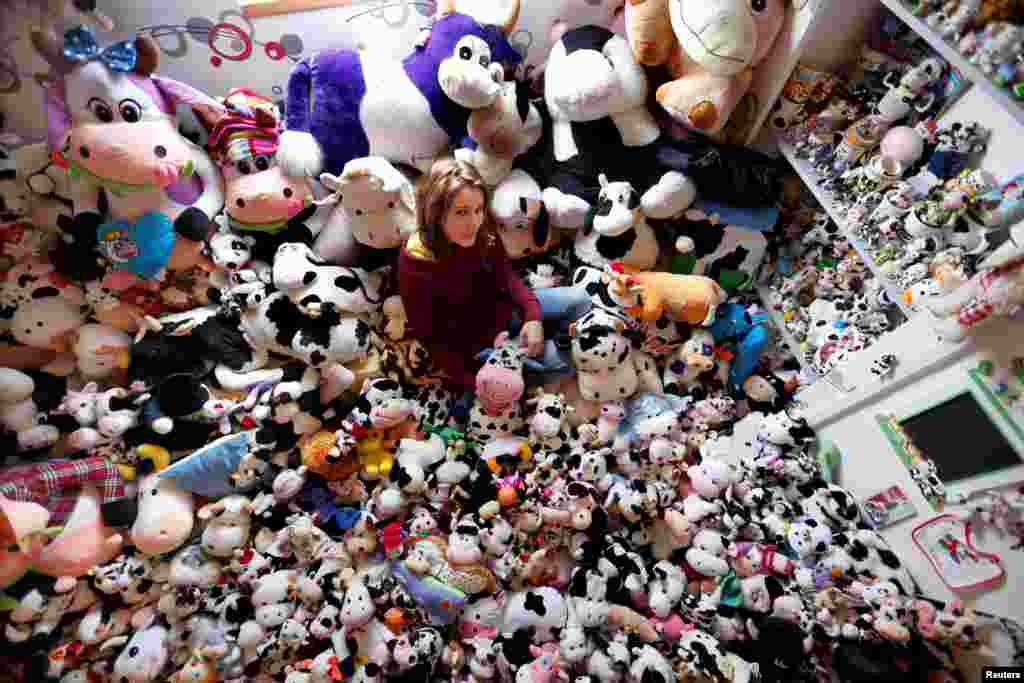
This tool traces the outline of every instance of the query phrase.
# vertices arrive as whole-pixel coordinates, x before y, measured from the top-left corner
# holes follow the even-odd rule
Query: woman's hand
[[[542,321],[528,321],[523,325],[519,336],[521,346],[527,349],[528,355],[532,357],[539,357],[543,354],[544,348],[544,333]]]

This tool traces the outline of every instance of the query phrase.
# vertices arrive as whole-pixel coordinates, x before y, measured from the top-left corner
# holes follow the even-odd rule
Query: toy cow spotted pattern
[[[536,452],[544,451],[558,458],[567,457],[572,450],[573,443],[571,435],[572,429],[568,422],[570,413],[575,409],[567,403],[564,395],[548,394],[539,389],[536,397],[527,401],[527,407],[532,406],[534,414],[529,423],[530,429],[529,446]]]
[[[601,188],[595,205],[587,215],[584,227],[578,234],[575,245],[575,254],[580,264],[602,269],[616,261],[639,270],[651,270],[658,261],[659,249],[656,236],[642,209],[640,195],[630,183],[622,181],[612,182],[602,173],[599,177]]]
[[[502,332],[495,341],[494,350],[478,373],[476,381],[476,397],[470,411],[468,437],[484,444],[498,437],[512,435],[526,427],[520,402],[525,388],[523,375],[525,351],[519,344],[518,339],[510,338],[507,332]]]

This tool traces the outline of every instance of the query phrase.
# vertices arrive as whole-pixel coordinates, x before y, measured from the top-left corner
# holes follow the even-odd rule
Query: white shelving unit
[[[993,82],[978,67],[973,64],[952,45],[948,43],[919,17],[915,16],[900,0],[881,0],[882,4],[889,9],[926,42],[937,51],[951,64],[959,69],[968,81],[985,91],[995,104],[1006,110],[1018,123],[1024,125],[1024,108],[1013,96],[1009,89],[1000,87]]]
[[[769,316],[774,326],[779,332],[783,340],[803,370],[807,368],[800,345],[792,335],[785,324],[784,320],[778,311],[772,306],[769,291],[762,285],[758,285],[756,289],[765,309]]]
[[[746,142],[750,145],[756,139],[775,102],[793,70],[797,65],[819,19],[828,8],[831,0],[804,0],[794,3],[786,3],[787,16],[779,35],[765,59],[755,68],[749,92],[760,105],[748,134]]]
[[[879,338],[870,347],[850,356],[841,368],[840,383],[825,378],[807,386],[799,393],[807,418],[823,440],[837,444],[843,454],[840,483],[861,499],[895,483],[908,493],[918,512],[914,517],[881,531],[926,595],[944,600],[954,597],[912,541],[912,528],[937,514],[925,500],[875,423],[878,415],[907,415],[934,405],[934,396],[953,387],[969,387],[968,371],[985,359],[1004,367],[1019,354],[1024,333],[1024,320],[993,321],[969,333],[962,342],[940,340],[933,329],[933,316],[928,310],[908,311],[894,285],[886,288],[910,320]],[[857,58],[860,47],[877,24],[877,14],[884,6],[976,86],[968,89],[939,118],[940,126],[956,122],[979,122],[991,132],[980,166],[1002,182],[1024,171],[1019,142],[1024,131],[1024,110],[1008,90],[999,87],[899,0],[832,0],[815,20],[815,40],[809,42],[799,60],[823,71],[837,71]],[[1024,602],[1021,598],[1024,563],[1010,545],[991,533],[980,540],[986,552],[999,553],[1007,573],[1006,584],[970,594],[967,599],[975,608],[1024,621]],[[817,175],[807,162],[795,158],[793,147],[782,142],[778,149],[847,236],[849,227],[829,194],[817,185]],[[872,364],[884,355],[893,355],[897,362],[891,374],[881,378],[872,373]],[[995,474],[1003,487],[1016,483],[1022,468],[1013,467]],[[859,240],[850,240],[877,277],[883,277]],[[1004,662],[1012,650],[1008,643],[994,638],[993,645]],[[859,22],[873,13],[874,21]],[[847,45],[856,45],[852,50],[839,49]]]
[[[875,263],[871,257],[862,241],[854,236],[844,217],[836,207],[836,203],[830,193],[822,189],[818,184],[818,177],[809,163],[796,157],[794,148],[789,144],[779,140],[778,145],[780,152],[799,175],[803,182],[811,191],[819,202],[827,211],[841,231],[846,235],[851,244],[874,275],[884,284],[890,299],[896,303],[909,320],[915,313],[914,309],[904,303],[901,291],[894,285],[890,281]]]

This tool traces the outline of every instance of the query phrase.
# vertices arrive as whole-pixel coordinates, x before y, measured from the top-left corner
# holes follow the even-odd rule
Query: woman
[[[566,343],[561,349],[545,337],[544,320],[552,323],[551,333],[565,335],[569,324],[590,309],[590,300],[585,290],[568,287],[531,291],[515,273],[496,235],[489,209],[488,191],[476,170],[470,164],[450,158],[436,162],[420,186],[417,205],[419,228],[402,248],[399,258],[399,288],[413,335],[430,348],[436,368],[444,372],[453,388],[470,391],[475,387],[476,354],[491,345],[497,334],[505,329],[518,338],[529,356],[540,359],[543,376],[530,378],[543,383],[571,370]]]

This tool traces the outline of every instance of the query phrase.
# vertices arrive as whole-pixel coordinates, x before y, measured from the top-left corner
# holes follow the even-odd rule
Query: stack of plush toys
[[[781,2],[668,3],[631,2],[629,40],[594,26],[567,30],[551,54],[541,101],[503,77],[518,5],[500,25],[483,25],[442,1],[430,33],[402,64],[371,53],[329,50],[297,64],[290,80],[286,127],[273,103],[240,88],[219,101],[157,74],[158,49],[146,38],[100,47],[85,28],[32,40],[51,67],[48,100],[49,147],[16,148],[14,186],[27,193],[4,226],[3,322],[10,341],[0,348],[0,420],[10,461],[0,472],[0,602],[5,670],[26,680],[149,682],[497,681],[619,683],[831,680],[945,679],[986,648],[977,615],[962,605],[923,600],[900,561],[862,516],[858,503],[817,460],[814,434],[791,401],[796,386],[758,308],[742,303],[755,276],[738,267],[746,256],[719,219],[726,203],[748,209],[773,201],[780,188],[770,163],[732,148],[670,141],[647,108],[647,64],[668,63],[674,80],[657,89],[657,102],[678,123],[709,132],[725,125],[744,92],[749,71],[779,31]],[[571,283],[590,292],[594,307],[571,326],[571,354],[577,373],[565,392],[525,384],[523,347],[501,334],[479,370],[475,401],[464,420],[453,420],[454,397],[437,383],[428,350],[410,334],[392,276],[395,252],[415,227],[414,173],[453,146],[492,182],[503,242],[513,256],[540,255],[569,233]],[[205,129],[203,148],[178,133],[174,113],[192,107]],[[557,280],[554,257],[528,267],[535,287]],[[708,253],[739,256],[693,275]],[[679,43],[638,37],[673,31]],[[705,45],[739,45],[736,56]]]
[[[958,341],[973,327],[994,317],[1017,314],[1024,300],[1024,241],[1017,223],[1024,214],[1021,175],[999,180],[976,165],[987,146],[988,131],[979,123],[955,122],[939,125],[930,117],[908,126],[907,119],[930,108],[935,96],[928,90],[943,74],[947,65],[931,57],[902,72],[887,71],[874,91],[867,79],[833,83],[813,114],[802,116],[800,110],[780,124],[797,157],[811,165],[831,199],[830,213],[844,219],[841,228],[832,223],[806,234],[815,243],[818,233],[856,240],[909,308],[927,308],[939,337]],[[786,265],[784,288],[813,289],[819,276],[818,272]]]

